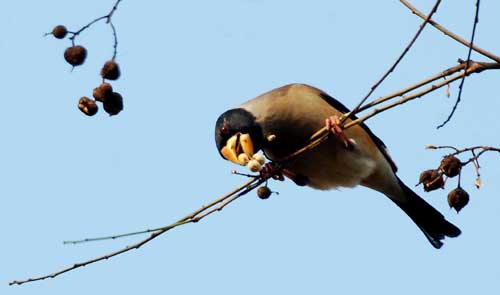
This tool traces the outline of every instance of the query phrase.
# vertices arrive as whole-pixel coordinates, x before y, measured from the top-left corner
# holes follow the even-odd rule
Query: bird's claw
[[[325,119],[325,126],[327,130],[335,135],[344,145],[346,149],[350,150],[354,149],[354,140],[347,137],[343,131],[342,126],[341,128],[340,120],[338,116],[331,116]]]

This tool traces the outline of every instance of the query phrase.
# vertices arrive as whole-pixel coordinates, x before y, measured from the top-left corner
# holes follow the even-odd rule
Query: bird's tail
[[[442,240],[446,237],[458,237],[461,233],[460,229],[445,219],[443,215],[424,200],[409,188],[398,178],[401,187],[406,196],[406,200],[405,202],[392,199],[416,224],[422,231],[432,245],[438,250],[443,245]]]

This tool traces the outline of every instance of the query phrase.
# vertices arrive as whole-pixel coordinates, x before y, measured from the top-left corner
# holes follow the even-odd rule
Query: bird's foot
[[[335,135],[344,145],[346,149],[350,150],[354,149],[355,140],[354,142],[354,140],[347,137],[343,131],[343,130],[340,124],[340,120],[338,116],[331,116],[326,119],[325,120],[325,126],[327,130]]]
[[[283,170],[282,168],[281,168],[276,164],[272,162],[267,162],[262,168],[259,173],[262,178],[266,180],[270,179],[271,178],[275,180],[284,181]]]

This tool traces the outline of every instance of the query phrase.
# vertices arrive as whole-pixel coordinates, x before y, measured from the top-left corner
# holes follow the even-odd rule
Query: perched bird
[[[445,237],[457,237],[461,233],[460,229],[449,222],[435,209],[404,184],[396,175],[397,167],[389,155],[384,144],[364,123],[339,131],[337,118],[349,111],[345,106],[321,90],[304,84],[291,84],[273,90],[246,102],[236,108],[226,111],[218,118],[215,128],[215,138],[217,147],[222,157],[237,164],[245,165],[255,152],[262,150],[271,161],[278,161],[307,144],[310,136],[326,124],[334,133],[325,142],[301,155],[289,163],[282,173],[300,185],[306,185],[316,189],[325,190],[341,187],[352,187],[360,185],[376,190],[386,195],[409,216],[422,231],[431,244],[436,248],[440,248]]]

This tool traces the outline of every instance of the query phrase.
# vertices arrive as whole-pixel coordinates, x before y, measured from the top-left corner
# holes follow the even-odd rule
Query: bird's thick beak
[[[254,146],[251,138],[249,134],[237,133],[228,139],[225,146],[220,151],[224,158],[236,164],[243,166],[247,164],[249,159],[251,159],[254,154]]]

